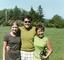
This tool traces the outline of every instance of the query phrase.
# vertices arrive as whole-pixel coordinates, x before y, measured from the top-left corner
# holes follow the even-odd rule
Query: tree
[[[35,21],[37,17],[36,18],[36,13],[34,9],[33,8],[32,6],[30,12],[29,10],[29,15],[32,17],[33,21],[34,23]]]
[[[63,20],[61,16],[57,15],[54,15],[51,21],[49,21],[57,27],[57,28],[61,28],[62,26],[62,20]]]
[[[33,20],[35,17],[35,12],[32,6],[31,9],[29,13],[29,14],[32,18]]]
[[[20,20],[21,16],[21,11],[16,5],[15,8],[13,10],[13,17],[14,15],[13,19],[16,20]]]
[[[14,14],[13,9],[10,9],[8,13],[8,18],[9,20],[13,20],[14,18],[13,19]]]
[[[3,10],[1,10],[0,13],[0,25],[4,22],[4,18],[5,18]]]
[[[23,9],[22,8],[21,15],[21,20],[23,20],[23,17],[29,14],[28,13],[28,12]]]
[[[38,12],[33,9],[33,8],[32,6],[29,12],[29,14],[32,18],[32,22],[34,25],[39,22],[39,17],[38,19],[39,15]]]
[[[44,18],[42,17],[44,17],[43,12],[41,5],[39,5],[38,10],[39,17],[39,21],[44,22]]]

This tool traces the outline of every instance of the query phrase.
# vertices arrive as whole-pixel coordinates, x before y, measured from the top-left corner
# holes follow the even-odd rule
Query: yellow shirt
[[[33,27],[29,30],[28,30],[23,26],[24,27],[20,27],[21,33],[21,38],[22,42],[21,49],[23,51],[34,51],[35,50],[34,45],[34,41],[33,40],[35,33],[35,27]]]

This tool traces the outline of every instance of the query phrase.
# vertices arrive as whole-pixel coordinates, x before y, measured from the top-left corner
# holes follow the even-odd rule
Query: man
[[[35,34],[35,27],[32,26],[32,18],[28,16],[26,16],[25,18],[24,16],[23,23],[24,26],[20,27],[21,33],[21,38],[22,42],[21,49],[21,60],[33,60],[34,51],[34,49],[35,51],[33,38]]]

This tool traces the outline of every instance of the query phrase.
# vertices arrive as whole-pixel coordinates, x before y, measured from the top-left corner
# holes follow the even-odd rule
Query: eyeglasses
[[[31,21],[23,21],[26,23],[31,23]]]

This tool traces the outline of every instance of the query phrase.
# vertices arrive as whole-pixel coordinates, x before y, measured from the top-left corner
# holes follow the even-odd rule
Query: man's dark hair
[[[32,20],[31,16],[27,15],[25,16],[24,16],[22,20],[24,21],[25,18],[29,19],[31,22]]]

